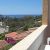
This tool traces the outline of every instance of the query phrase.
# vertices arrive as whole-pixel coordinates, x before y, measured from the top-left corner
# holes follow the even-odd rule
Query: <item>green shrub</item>
[[[28,31],[28,25],[25,25],[23,29],[23,31]]]

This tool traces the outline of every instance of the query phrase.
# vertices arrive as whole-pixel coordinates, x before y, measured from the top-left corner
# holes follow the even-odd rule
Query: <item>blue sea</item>
[[[40,15],[3,15],[4,17],[8,16],[9,17],[14,17],[19,18],[27,16],[34,16],[32,17],[38,16],[42,16]]]

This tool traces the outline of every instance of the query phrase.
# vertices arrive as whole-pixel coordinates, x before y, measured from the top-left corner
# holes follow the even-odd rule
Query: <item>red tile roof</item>
[[[19,34],[16,32],[12,32],[5,35],[5,37],[10,37],[14,39],[15,40],[21,40],[22,39],[31,33],[31,31],[24,31],[26,32],[22,32]]]
[[[15,40],[19,40],[19,34],[16,32],[12,32],[7,34],[6,33],[5,37],[10,37],[14,39]]]
[[[13,32],[6,34],[5,37],[14,37],[18,34],[16,32]]]

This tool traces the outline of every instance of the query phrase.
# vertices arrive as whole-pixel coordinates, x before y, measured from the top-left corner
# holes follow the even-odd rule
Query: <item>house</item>
[[[14,44],[18,41],[23,39],[24,38],[24,34],[22,33],[18,34],[17,32],[13,32],[9,33],[5,35],[5,39],[8,43],[13,44]]]
[[[18,32],[12,32],[5,35],[5,40],[10,44],[14,44],[18,41],[23,39],[23,35],[21,34],[16,33]]]
[[[5,39],[8,43],[13,44],[17,43],[16,42],[17,33],[16,32],[13,32],[9,33],[5,35]]]
[[[0,34],[3,33],[10,31],[9,30],[9,26],[5,26],[7,25],[3,22],[0,22]]]
[[[13,44],[14,44],[18,41],[22,40],[23,39],[34,30],[31,31],[31,30],[28,31],[20,32],[20,34],[16,32],[12,32],[5,35],[5,39],[8,43]]]

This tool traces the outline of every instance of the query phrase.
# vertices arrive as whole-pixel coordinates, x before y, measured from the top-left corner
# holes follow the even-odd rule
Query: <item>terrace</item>
[[[50,10],[49,9],[50,9],[50,6],[49,5],[50,5],[50,0],[43,0],[43,16],[42,16],[42,26],[39,27],[38,29],[37,29],[33,32],[31,34],[24,38],[23,40],[22,40],[16,44],[11,48],[9,50],[45,50],[45,46],[47,45],[47,38],[50,37]],[[49,10],[49,11],[48,10]],[[48,47],[47,48],[48,48]]]

